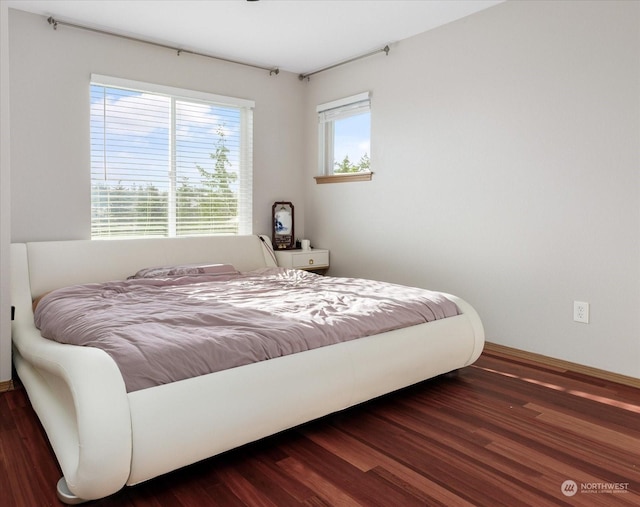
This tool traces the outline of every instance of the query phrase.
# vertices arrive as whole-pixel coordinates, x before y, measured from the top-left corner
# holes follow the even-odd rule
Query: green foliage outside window
[[[370,160],[368,154],[365,153],[357,164],[351,162],[348,155],[345,155],[344,159],[340,162],[334,162],[334,174],[354,173],[361,172],[370,172]]]

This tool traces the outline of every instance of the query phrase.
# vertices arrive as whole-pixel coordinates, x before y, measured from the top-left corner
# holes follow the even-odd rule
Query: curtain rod
[[[278,75],[280,71],[277,67],[271,68],[234,60],[212,55],[175,47],[155,42],[108,31],[72,23],[63,21],[57,20],[51,16],[46,19],[55,31],[59,25],[67,26],[92,32],[121,38],[132,41],[151,45],[175,51],[179,57],[182,53],[185,53],[200,56],[235,64],[251,67],[262,70],[268,71],[270,75]]]
[[[316,74],[353,62],[385,51],[387,57],[390,50],[389,44],[384,47],[384,48],[373,51],[369,53],[358,56],[323,68],[312,72],[303,74],[299,74],[298,78],[301,81],[305,79],[310,80],[310,77]]]

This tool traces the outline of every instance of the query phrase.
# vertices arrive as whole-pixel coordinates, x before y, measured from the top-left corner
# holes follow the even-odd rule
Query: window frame
[[[171,119],[168,143],[169,149],[167,156],[169,167],[166,178],[162,183],[167,185],[167,234],[94,234],[94,199],[91,195],[91,239],[109,239],[139,237],[158,237],[197,236],[234,234],[227,232],[198,232],[178,234],[176,217],[178,209],[177,204],[178,188],[176,154],[176,137],[177,127],[175,115],[175,102],[185,102],[225,108],[234,108],[239,110],[239,139],[237,176],[239,180],[239,188],[237,194],[237,206],[238,228],[236,234],[252,234],[253,224],[253,110],[256,104],[253,100],[231,97],[204,92],[96,74],[91,74],[90,87],[95,86],[163,96],[171,100]],[[91,189],[92,195],[95,182],[91,166]],[[91,156],[95,150],[91,146]]]
[[[318,105],[316,109],[318,117],[318,169],[319,175],[314,177],[317,183],[332,183],[358,181],[371,181],[373,173],[371,170],[351,173],[334,173],[335,157],[335,121],[366,113],[371,111],[371,92],[363,92],[358,94]],[[369,129],[369,141],[371,136]]]

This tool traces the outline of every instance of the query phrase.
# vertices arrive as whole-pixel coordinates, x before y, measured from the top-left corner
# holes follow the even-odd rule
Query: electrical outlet
[[[589,302],[584,302],[574,301],[574,321],[584,323],[589,323]]]

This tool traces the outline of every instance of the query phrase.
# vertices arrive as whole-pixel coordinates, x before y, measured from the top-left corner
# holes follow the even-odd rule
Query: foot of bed
[[[78,497],[71,492],[68,488],[65,478],[61,477],[57,484],[57,495],[60,501],[66,504],[71,505],[75,505],[83,503],[87,501]]]

